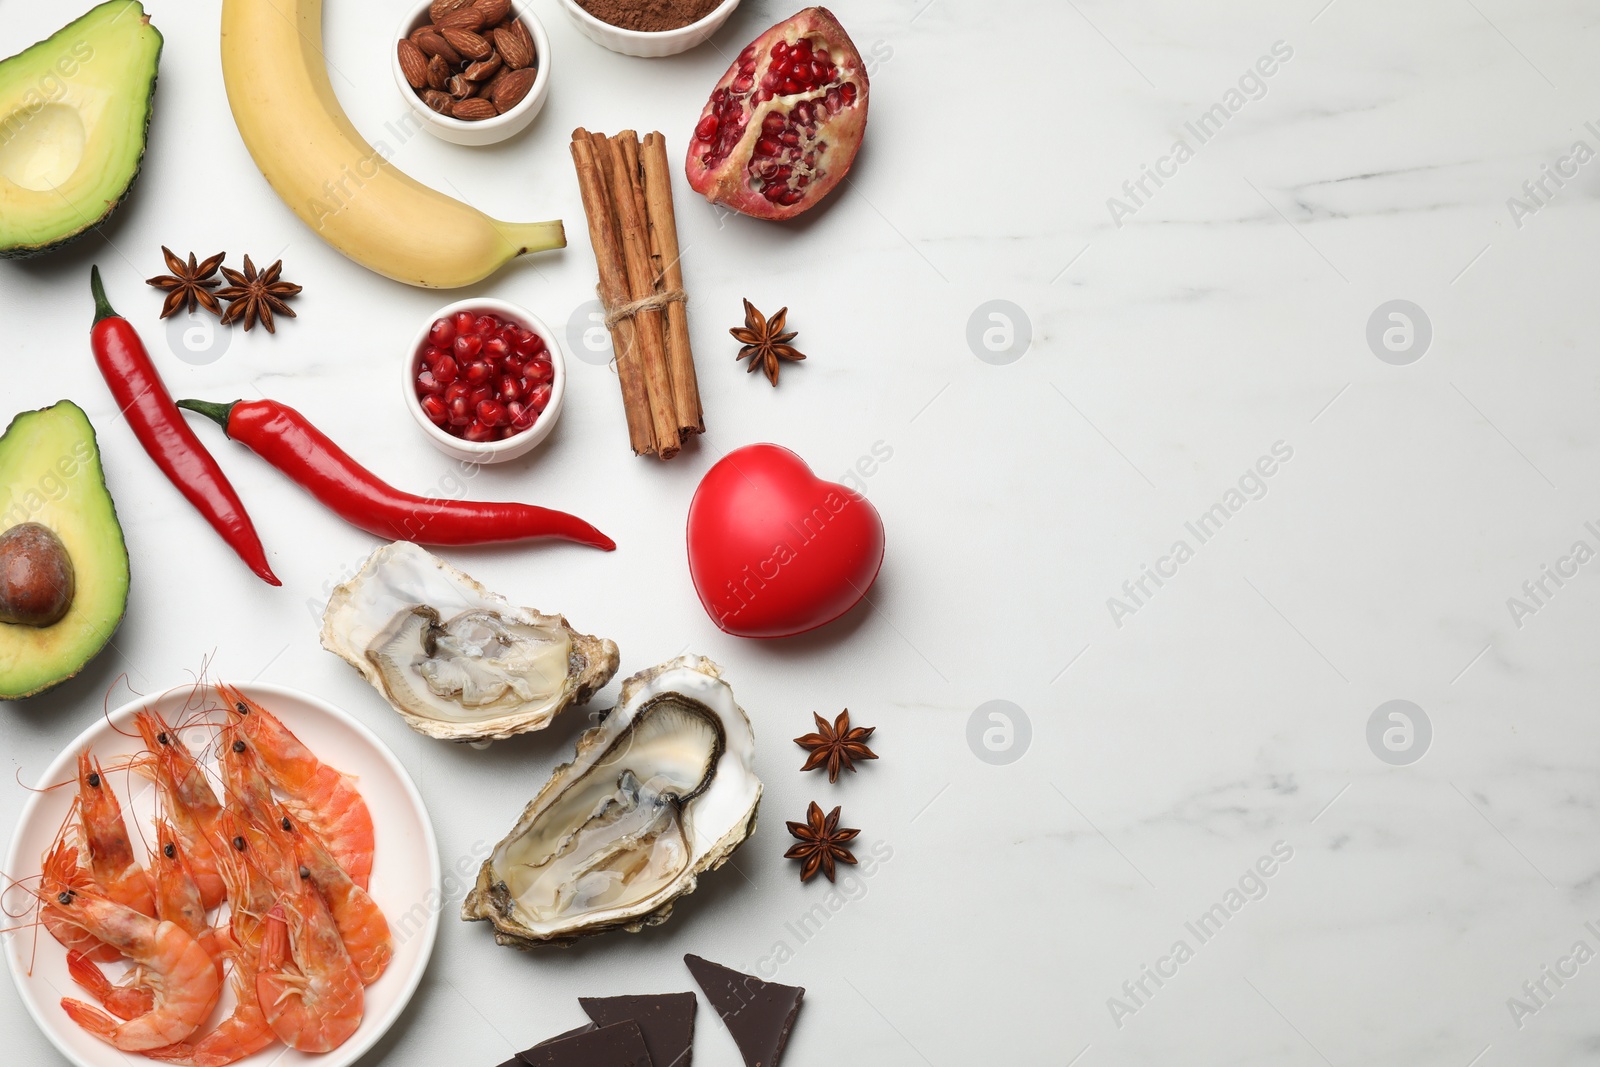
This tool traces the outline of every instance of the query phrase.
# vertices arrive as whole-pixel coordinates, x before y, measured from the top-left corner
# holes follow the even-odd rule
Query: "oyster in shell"
[[[573,760],[557,769],[486,860],[463,906],[463,919],[492,921],[498,943],[524,948],[568,943],[587,935],[615,929],[634,931],[666,921],[677,899],[695,890],[700,873],[720,866],[754,830],[762,785],[753,768],[754,742],[750,723],[714,662],[686,655],[635,675],[623,683],[619,704],[579,738]]]
[[[412,543],[396,542],[376,550],[354,577],[334,590],[324,615],[321,644],[353,665],[418,732],[438,739],[484,743],[543,728],[567,705],[584,702],[612,678],[618,666],[618,647],[611,641],[574,632],[563,617],[516,607],[457,569]]]

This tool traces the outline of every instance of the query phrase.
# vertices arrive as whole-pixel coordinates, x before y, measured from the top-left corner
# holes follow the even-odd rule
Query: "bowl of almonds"
[[[397,84],[424,128],[442,139],[462,145],[484,145],[502,141],[525,129],[541,108],[547,95],[549,76],[549,42],[543,26],[525,5],[515,0],[424,0],[401,22],[392,65]]]

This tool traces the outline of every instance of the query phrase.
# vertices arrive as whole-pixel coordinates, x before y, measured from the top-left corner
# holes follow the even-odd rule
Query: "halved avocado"
[[[0,257],[20,258],[51,250],[98,225],[120,204],[137,175],[145,149],[162,39],[137,0],[108,0],[42,42],[0,63]]]
[[[0,533],[26,523],[40,524],[55,534],[65,548],[74,572],[75,591],[66,615],[52,625],[42,627],[0,622],[0,701],[30,696],[72,678],[105,647],[123,618],[129,589],[129,559],[114,504],[106,486],[94,431],[84,411],[65,399],[51,407],[18,415],[0,438]]]

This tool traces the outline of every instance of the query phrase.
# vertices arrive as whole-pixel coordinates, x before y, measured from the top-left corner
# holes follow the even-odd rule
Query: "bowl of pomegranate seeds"
[[[439,310],[421,329],[403,365],[405,403],[432,444],[448,455],[467,462],[496,463],[522,456],[543,441],[555,427],[562,406],[566,379],[564,361],[556,336],[540,319],[518,305],[487,297],[453,303]]]

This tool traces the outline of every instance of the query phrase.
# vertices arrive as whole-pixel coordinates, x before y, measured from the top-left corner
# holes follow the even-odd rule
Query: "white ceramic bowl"
[[[550,75],[550,45],[544,26],[522,0],[513,0],[513,10],[528,29],[535,43],[537,75],[528,95],[512,109],[496,117],[475,121],[468,121],[439,114],[430,108],[406,79],[399,62],[397,43],[428,22],[431,0],[421,0],[401,22],[390,49],[392,71],[399,91],[423,127],[437,137],[456,144],[478,146],[496,143],[511,137],[525,129],[541,110],[548,94]]]
[[[593,16],[575,0],[561,0],[562,5],[581,31],[596,43],[619,53],[646,58],[659,58],[684,52],[705,42],[725,23],[739,5],[740,0],[725,0],[702,19],[678,29],[654,32],[634,31],[615,26]]]
[[[432,952],[441,911],[447,907],[435,837],[421,797],[398,759],[370,730],[341,710],[313,696],[275,685],[254,682],[237,684],[238,689],[273,712],[326,763],[355,777],[373,814],[376,844],[370,891],[390,921],[396,952],[386,972],[365,991],[365,1013],[359,1028],[344,1045],[322,1056],[291,1051],[279,1045],[240,1061],[240,1067],[347,1067],[362,1057],[399,1018],[419,984]],[[75,778],[76,753],[89,747],[106,767],[120,766],[143,748],[132,721],[135,710],[151,706],[173,723],[192,710],[193,686],[185,685],[163,694],[140,698],[108,714],[83,715],[92,723],[47,768],[23,807],[5,862],[6,874],[25,881],[39,872],[41,860],[71,812],[75,789],[52,787]],[[63,996],[83,996],[68,976],[65,950],[49,935],[7,919],[11,931],[0,937],[21,1001],[47,1038],[75,1067],[123,1067],[148,1061],[118,1051],[75,1025],[59,1005]],[[156,804],[153,786],[135,773],[113,769],[106,776],[118,794],[134,840],[151,840]],[[191,724],[180,731],[196,752],[213,741],[207,729]],[[13,909],[25,905],[25,892],[9,888],[5,899]],[[226,992],[212,1023],[232,1009],[232,992]]]
[[[484,297],[459,301],[443,307],[430,316],[418,332],[402,366],[403,402],[431,444],[449,456],[467,463],[489,464],[507,461],[525,455],[549,436],[558,421],[564,401],[566,375],[564,355],[555,334],[543,321],[521,306],[498,299]],[[422,409],[416,388],[416,379],[433,322],[462,311],[494,314],[536,333],[542,338],[549,352],[553,368],[550,400],[545,410],[530,428],[509,438],[492,442],[471,442],[450,434],[432,423]]]

